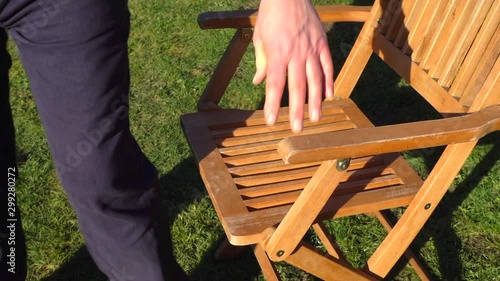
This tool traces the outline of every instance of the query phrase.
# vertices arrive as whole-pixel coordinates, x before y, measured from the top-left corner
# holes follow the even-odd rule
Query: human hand
[[[267,125],[273,125],[276,121],[288,71],[289,107],[289,118],[292,131],[301,132],[303,125],[304,109],[306,90],[308,94],[309,115],[310,121],[317,122],[321,116],[321,104],[324,91],[327,99],[333,98],[333,65],[325,32],[317,14],[310,0],[261,0],[258,17],[255,27],[253,40],[255,48],[256,64],[256,72],[253,80],[253,84],[259,84],[266,78],[266,93],[264,111]]]

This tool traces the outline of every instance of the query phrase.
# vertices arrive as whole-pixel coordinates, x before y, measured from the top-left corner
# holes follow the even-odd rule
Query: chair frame
[[[469,36],[457,43],[465,46],[474,32],[480,34],[471,49],[474,53],[465,59],[463,68],[459,70],[455,62],[466,55],[450,49],[453,63],[437,62],[437,66],[429,71],[421,68],[432,64],[431,54],[422,49],[411,50],[412,43],[426,39],[413,36],[404,43],[405,29],[396,29],[396,19],[409,15],[407,21],[421,22],[425,21],[419,13],[412,13],[413,9],[430,11],[430,7],[422,2],[414,7],[416,0],[407,0],[403,3],[397,0],[376,0],[373,7],[337,6],[316,7],[322,22],[365,22],[356,42],[335,83],[335,100],[329,105],[341,108],[354,117],[357,128],[318,135],[290,136],[281,141],[277,149],[286,164],[300,165],[304,163],[319,162],[320,166],[291,207],[282,209],[286,214],[277,226],[265,229],[250,242],[235,235],[230,223],[237,221],[236,225],[255,222],[253,217],[243,215],[248,211],[240,206],[230,205],[231,199],[240,197],[235,189],[228,188],[221,190],[207,186],[235,186],[230,174],[223,173],[213,176],[205,171],[227,170],[215,145],[204,143],[211,133],[206,129],[226,117],[218,105],[252,38],[252,28],[256,22],[257,10],[203,13],[199,18],[200,28],[233,28],[237,29],[198,103],[198,114],[183,115],[182,121],[185,133],[200,167],[201,174],[229,240],[216,252],[221,257],[233,256],[236,252],[231,245],[253,245],[254,252],[267,280],[280,280],[271,261],[285,261],[326,280],[378,280],[386,276],[401,256],[405,255],[423,280],[431,279],[408,248],[445,194],[479,139],[489,133],[500,130],[500,94],[498,48],[495,49],[498,31],[491,23],[497,21],[500,14],[500,0],[488,0],[491,6],[483,5],[468,16],[472,19],[488,14],[483,25],[472,24],[464,30]],[[406,150],[446,145],[444,152],[424,182],[412,171],[406,173],[408,182],[415,182],[414,186],[408,186],[405,192],[412,192],[411,200],[401,197],[408,207],[396,224],[390,223],[382,201],[375,210],[368,209],[362,212],[374,214],[388,231],[388,235],[369,259],[365,268],[357,269],[348,264],[321,221],[325,207],[337,216],[340,207],[331,202],[330,197],[346,174],[350,159],[372,155],[397,153]],[[362,114],[349,97],[372,53],[376,53],[446,118],[437,120],[376,127]],[[312,226],[327,249],[327,253],[319,251],[301,239]],[[483,77],[480,84],[471,86],[461,82],[468,75],[479,75],[468,70],[477,65],[490,69]],[[250,118],[264,118],[258,114],[225,110],[241,122]],[[436,28],[438,33],[450,33],[450,40],[459,38],[443,24],[436,27],[421,24],[416,27],[422,29]],[[445,23],[451,15],[450,9],[444,4],[431,13],[432,18],[440,11],[445,11]],[[461,95],[459,90],[474,87],[478,90],[476,95],[467,94]],[[448,90],[441,86],[450,83],[452,73],[457,73],[456,83]],[[412,169],[397,159],[393,164],[401,171]],[[391,10],[382,6],[392,4],[400,8]],[[494,56],[496,51],[497,59],[492,61],[482,58]],[[438,81],[431,76],[438,73],[442,74]],[[482,36],[490,38],[493,33],[493,40],[487,42]],[[384,30],[385,36],[378,32]],[[442,48],[449,49],[445,43]]]

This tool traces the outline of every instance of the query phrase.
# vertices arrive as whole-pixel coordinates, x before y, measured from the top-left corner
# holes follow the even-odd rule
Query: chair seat
[[[317,162],[302,164],[285,164],[277,150],[278,143],[284,138],[294,135],[289,128],[287,107],[280,109],[277,125],[266,126],[263,111],[231,110],[233,109],[186,114],[181,118],[184,131],[199,167],[205,185],[221,221],[230,243],[234,245],[248,245],[258,243],[265,238],[267,231],[278,225],[313,175],[321,163]],[[422,184],[422,180],[398,153],[352,159],[347,173],[320,214],[318,219],[325,219],[375,211],[408,205]],[[306,115],[302,135],[314,134],[372,126],[370,122],[350,99],[323,102],[322,119],[316,123],[309,122]]]

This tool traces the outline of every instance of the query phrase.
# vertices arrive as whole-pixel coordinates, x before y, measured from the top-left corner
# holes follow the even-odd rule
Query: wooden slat
[[[306,185],[309,179],[302,179],[300,180],[290,181],[265,185],[261,185],[256,187],[244,188],[240,189],[240,195],[248,197],[253,197],[265,195],[274,192],[278,193],[281,192],[291,191],[301,189]],[[377,166],[384,165],[384,157],[365,157],[363,158],[357,158],[352,160],[349,169],[355,170],[359,170],[357,175],[351,179],[359,178],[358,174],[359,175],[363,175],[362,171],[368,173],[373,172],[372,169],[383,169]],[[399,168],[392,163],[391,163],[388,169]],[[375,173],[384,174],[383,170],[376,170]],[[352,176],[353,172],[347,172]]]
[[[228,147],[223,147],[219,148],[220,153],[224,155],[230,156],[234,156],[251,153],[261,152],[266,151],[273,150],[277,149],[280,139],[270,141],[255,143],[246,144]],[[360,110],[354,103],[351,99],[345,99],[343,105],[345,106],[340,109],[335,107],[328,109],[329,113],[334,112],[341,112],[348,116],[349,120],[350,120],[354,123],[356,127],[369,127],[374,126],[369,120]],[[338,113],[332,113],[334,115]]]
[[[424,1],[419,1],[419,5],[423,6],[421,13],[415,14],[415,25],[413,29],[409,30],[409,33],[407,41],[405,41],[402,48],[402,53],[413,56],[414,52],[416,52],[421,44],[422,41],[427,33],[429,27],[440,6],[444,6],[446,1],[440,1],[437,3],[438,7],[432,4],[436,2]]]
[[[340,183],[334,192],[335,196],[358,193],[365,190],[369,190],[378,188],[398,185],[402,183],[401,179],[395,175],[388,175],[386,176],[377,177],[366,179],[349,181]],[[285,192],[277,194],[244,200],[247,207],[254,209],[260,209],[279,206],[296,202],[303,190],[297,190],[295,191]]]
[[[379,24],[376,28],[377,31],[382,34],[386,34],[388,31],[392,23],[397,16],[397,14],[400,9],[402,5],[402,0],[382,0],[378,2],[380,2],[380,6],[374,5],[375,7],[380,8],[381,17],[377,18]]]
[[[262,163],[240,166],[232,167],[228,169],[230,173],[234,176],[239,176],[239,177],[251,175],[264,174],[292,170],[297,170],[295,169],[310,167],[314,166],[318,166],[322,163],[320,162],[307,163],[295,165],[286,164],[281,160],[277,160],[279,161],[274,161]]]
[[[184,115],[186,119],[188,116],[202,114],[205,119],[208,126],[211,131],[227,128],[231,128],[260,125],[266,124],[263,110],[250,110],[228,109],[220,110],[206,112],[196,113]],[[325,115],[343,113],[342,108],[352,106],[352,103],[347,100],[337,100],[333,101],[324,101],[322,104],[322,111]],[[277,122],[289,122],[289,111],[288,107],[282,107],[279,112]],[[308,106],[304,110],[304,114],[305,118],[308,118]]]
[[[388,8],[393,10],[394,13],[390,24],[385,35],[385,36],[388,40],[392,42],[395,40],[399,30],[401,26],[404,26],[405,13],[403,12],[404,6],[408,7],[408,4],[413,5],[414,0],[407,0],[402,3],[396,3],[402,1],[394,1],[396,2],[388,7]]]
[[[274,150],[270,151],[265,151],[261,152],[253,153],[250,155],[242,155],[227,157],[223,158],[223,161],[227,164],[236,166],[252,164],[270,161],[281,159],[281,156],[277,151]]]
[[[298,136],[285,139],[280,143],[278,150],[286,163],[297,164],[305,162],[320,161],[332,159],[355,157],[424,148],[456,143],[475,141],[489,133],[500,129],[500,105],[484,109],[478,112],[464,116],[444,119],[409,123],[371,128],[356,129],[323,134],[308,137]]]
[[[440,76],[438,83],[445,88],[449,88],[459,69],[479,30],[484,21],[486,15],[490,9],[493,0],[483,0],[480,5],[475,5],[470,15],[463,20],[460,24],[452,39],[451,39],[454,44],[450,44],[450,48],[444,50],[443,53],[450,53],[446,62],[442,57],[442,61],[440,64]]]
[[[414,183],[378,189],[374,189],[354,194],[349,194],[333,197],[328,200],[318,217],[318,221],[333,218],[338,218],[363,213],[367,213],[408,205],[422,184],[422,181]],[[247,245],[256,243],[265,239],[274,226],[280,223],[283,218],[288,212],[291,206],[288,205],[278,207],[258,210],[254,211],[234,217],[230,217],[226,218],[227,223],[231,226],[231,233],[230,242],[234,245]]]
[[[357,128],[371,127],[375,126],[372,123],[360,109],[356,106],[351,106],[353,107],[347,107],[343,109],[345,114],[348,116],[349,120],[350,120],[354,123]]]
[[[314,166],[318,166],[322,162],[315,162],[298,165],[294,165],[286,164],[281,160],[274,161],[254,164],[238,166],[232,167],[228,169],[231,174],[239,176],[253,175],[258,174],[275,172],[280,171],[293,170],[299,168]],[[357,169],[373,167],[384,163],[384,160],[380,157],[364,157],[362,158],[356,158],[351,161],[349,168],[349,170],[357,170]]]
[[[402,12],[404,16],[404,23],[400,26],[397,34],[394,40],[394,45],[398,47],[403,47],[406,41],[408,41],[409,31],[414,29],[414,28],[419,21],[423,10],[427,4],[425,0],[414,0],[412,1],[405,1],[402,8]]]
[[[224,11],[210,12],[200,14],[198,18],[198,23],[201,29],[227,28],[249,28],[254,27],[257,19],[258,12],[254,9],[250,9],[246,10]],[[328,6],[315,6],[316,9],[322,22],[363,22],[368,18],[371,7],[369,6],[364,6],[330,5]]]
[[[226,138],[243,136],[261,134],[266,133],[270,133],[280,131],[290,131],[290,124],[287,122],[280,122],[272,126],[264,125],[258,125],[246,127],[229,128],[225,129],[211,131],[212,135],[215,139],[222,138]],[[341,112],[340,114],[328,115],[324,116],[317,122],[312,122],[308,119],[304,119],[304,127],[316,126],[326,124],[343,121],[347,121],[347,116]]]
[[[222,147],[226,147],[247,144],[260,142],[264,142],[272,140],[282,139],[289,136],[296,135],[308,135],[334,131],[350,129],[354,127],[351,121],[341,121],[334,123],[322,124],[314,126],[305,127],[302,132],[298,134],[294,133],[290,130],[277,131],[273,131],[268,133],[264,133],[257,135],[249,135],[237,137],[232,137],[220,139],[215,140],[218,146]]]
[[[456,59],[452,55],[456,56],[461,47],[465,38],[459,38],[464,35],[462,31],[472,24],[468,21],[470,21],[473,13],[475,13],[482,8],[483,4],[479,4],[472,1],[465,1],[460,3],[455,12],[451,22],[445,23],[445,27],[442,34],[437,40],[439,40],[425,65],[420,67],[425,69],[429,69],[429,75],[434,78],[440,79],[443,71],[448,61],[453,61]],[[487,2],[489,0],[485,0],[480,2],[483,3]]]
[[[500,105],[500,59],[497,59],[495,65],[491,71],[490,74],[484,83],[483,86],[476,96],[474,101],[469,110],[470,112],[474,112],[482,109],[488,106],[496,105]]]
[[[220,153],[227,156],[237,156],[239,155],[252,153],[263,152],[272,150],[276,150],[279,142],[281,141],[279,138],[278,140],[274,140],[270,141],[255,143],[240,145],[228,147],[219,148]]]
[[[427,70],[434,68],[436,62],[436,58],[441,54],[440,50],[442,50],[447,42],[446,40],[450,37],[453,26],[452,23],[456,12],[461,10],[460,7],[464,7],[467,1],[468,0],[454,0],[449,2],[449,4],[444,12],[441,17],[437,17],[435,22],[432,24],[436,25],[434,34],[423,54],[422,59],[419,65],[422,69]]]
[[[292,180],[312,177],[316,171],[318,167],[310,167],[306,168],[299,169],[272,173],[259,175],[247,176],[234,178],[235,183],[240,186],[247,187],[260,185],[273,183],[278,182],[283,182],[288,180]]]
[[[349,188],[355,188],[364,187],[364,184],[372,183],[372,187],[379,187],[375,186],[375,182],[381,182],[384,180],[388,180],[393,181],[392,177],[370,181],[377,177],[395,173],[391,168],[379,167],[374,167],[372,168],[366,168],[361,170],[349,171],[346,174],[341,180],[341,185],[335,192],[339,194],[349,192]],[[259,197],[303,189],[309,179],[305,178],[306,179],[291,180],[283,182],[273,183],[244,188],[240,188],[240,194],[246,198],[252,198]],[[400,180],[394,184],[399,184],[404,183]]]
[[[398,153],[394,153],[390,154],[384,154],[383,157],[385,160],[386,166],[394,171],[396,175],[398,175],[405,184],[411,183],[422,182],[421,178],[403,157]]]
[[[456,97],[461,97],[471,77],[474,72],[481,57],[484,53],[495,31],[499,29],[498,25],[500,17],[500,1],[495,1],[477,36],[462,65],[449,91],[450,94]]]
[[[489,44],[478,63],[476,68],[474,72],[470,78],[469,82],[459,102],[467,106],[473,103],[479,90],[480,90],[496,62],[498,61],[500,50],[500,28],[498,28]]]
[[[425,72],[398,49],[384,38],[383,36],[376,34],[374,38],[374,51],[390,66],[401,76],[423,97],[440,113],[447,113],[452,112],[459,113],[467,110],[461,105],[441,87]]]

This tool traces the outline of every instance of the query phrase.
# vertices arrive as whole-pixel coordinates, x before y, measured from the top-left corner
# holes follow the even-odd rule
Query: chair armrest
[[[286,163],[295,164],[345,158],[358,157],[416,149],[466,142],[474,141],[494,131],[500,130],[500,105],[495,105],[468,115],[437,120],[416,122],[410,123],[386,126],[347,130],[321,134],[289,137],[281,141],[278,147],[278,151]]]
[[[205,29],[228,28],[249,28],[254,27],[257,19],[258,11],[255,9],[251,9],[247,10],[222,11],[218,12],[206,12],[199,15],[198,22],[200,28]],[[360,6],[338,5],[331,5],[329,6],[317,6],[315,7],[322,22],[364,22],[368,17],[372,6]]]

